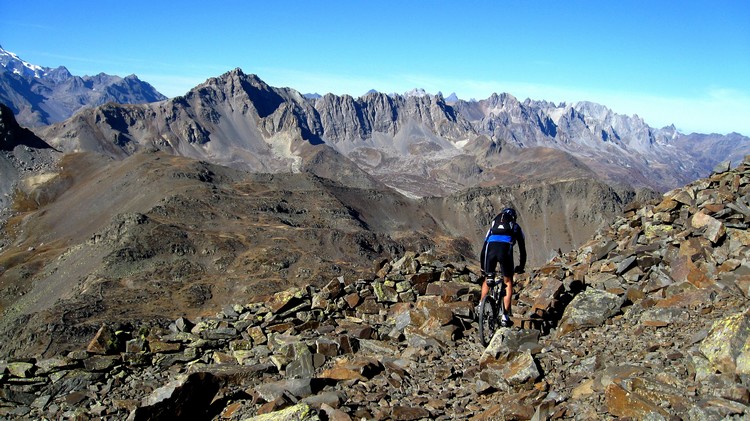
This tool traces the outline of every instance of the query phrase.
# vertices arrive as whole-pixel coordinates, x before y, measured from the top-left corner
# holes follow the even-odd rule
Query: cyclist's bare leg
[[[511,314],[511,302],[513,291],[513,277],[503,276],[505,287],[505,296],[503,297],[504,301],[504,307],[507,314]]]
[[[489,287],[487,286],[486,279],[482,284],[480,300],[485,297],[488,293],[489,291]]]

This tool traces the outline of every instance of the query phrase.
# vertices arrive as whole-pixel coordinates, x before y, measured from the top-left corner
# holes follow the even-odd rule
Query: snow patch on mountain
[[[43,76],[47,71],[48,69],[41,66],[29,63],[22,59],[14,53],[4,50],[0,45],[0,64],[4,68],[18,75],[39,78]]]

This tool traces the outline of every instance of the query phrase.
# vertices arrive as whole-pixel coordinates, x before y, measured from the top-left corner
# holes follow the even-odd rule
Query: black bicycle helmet
[[[504,209],[501,213],[503,215],[508,219],[514,222],[515,222],[517,218],[517,214],[515,210],[509,207]]]

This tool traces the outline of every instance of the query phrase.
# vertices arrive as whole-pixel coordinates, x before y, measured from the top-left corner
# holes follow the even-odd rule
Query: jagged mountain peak
[[[430,96],[430,94],[426,92],[426,90],[422,88],[415,88],[408,91],[403,94],[404,97],[423,97]]]
[[[65,66],[59,66],[55,68],[46,67],[30,63],[22,59],[15,53],[5,50],[0,45],[0,64],[4,70],[9,71],[14,74],[23,77],[38,79],[48,79],[58,83],[65,81],[73,77],[73,76]]]
[[[445,101],[448,103],[454,103],[458,101],[459,101],[459,99],[456,93],[454,92],[449,95],[449,96],[445,98]]]
[[[604,105],[595,102],[589,101],[579,101],[571,105],[575,108],[580,111],[586,111],[591,114],[596,113],[604,114],[608,114],[612,113],[612,110]]]
[[[196,89],[203,85],[211,84],[225,83],[232,80],[238,80],[250,82],[255,84],[268,86],[262,79],[255,74],[250,73],[250,74],[244,72],[240,67],[238,67],[226,72],[221,75],[216,77],[212,77],[208,79],[202,84],[197,86]]]
[[[629,116],[617,113],[608,107],[599,103],[588,101],[580,101],[571,105],[570,107],[587,117],[600,121],[610,122],[614,120],[618,120],[622,122],[626,122],[630,125],[647,126],[646,122],[636,114]]]
[[[489,110],[498,111],[496,110],[511,108],[517,108],[522,105],[520,101],[513,95],[509,93],[494,93],[485,101]]]
[[[0,45],[0,64],[6,71],[10,71],[18,75],[37,78],[41,77],[50,69],[27,62],[14,53],[11,52],[4,49]]]
[[[58,68],[48,70],[45,74],[46,77],[55,82],[59,83],[69,79],[73,77],[73,76],[67,68],[63,66],[56,67]]]
[[[257,75],[252,73],[246,73],[238,67],[217,77],[208,78],[204,83],[197,86],[190,91],[193,92],[199,92],[207,88],[224,90],[228,97],[233,97],[241,93],[245,94],[251,97],[263,93],[266,95],[270,94],[285,97],[294,97],[294,100],[302,100],[304,96],[292,88],[279,88],[273,87],[268,84]]]

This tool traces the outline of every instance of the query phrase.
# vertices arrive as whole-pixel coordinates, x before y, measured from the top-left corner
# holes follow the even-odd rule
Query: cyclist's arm
[[[485,272],[485,260],[487,245],[488,245],[487,241],[491,234],[491,230],[492,224],[491,224],[489,229],[486,234],[480,255],[480,269]]]
[[[485,241],[483,244],[482,251],[481,249],[480,256],[480,267],[483,272],[485,271],[485,258],[487,246],[487,242]]]
[[[520,226],[516,225],[518,227],[517,236],[516,240],[519,248],[519,265],[522,269],[525,268],[527,256],[524,235],[522,230]]]

